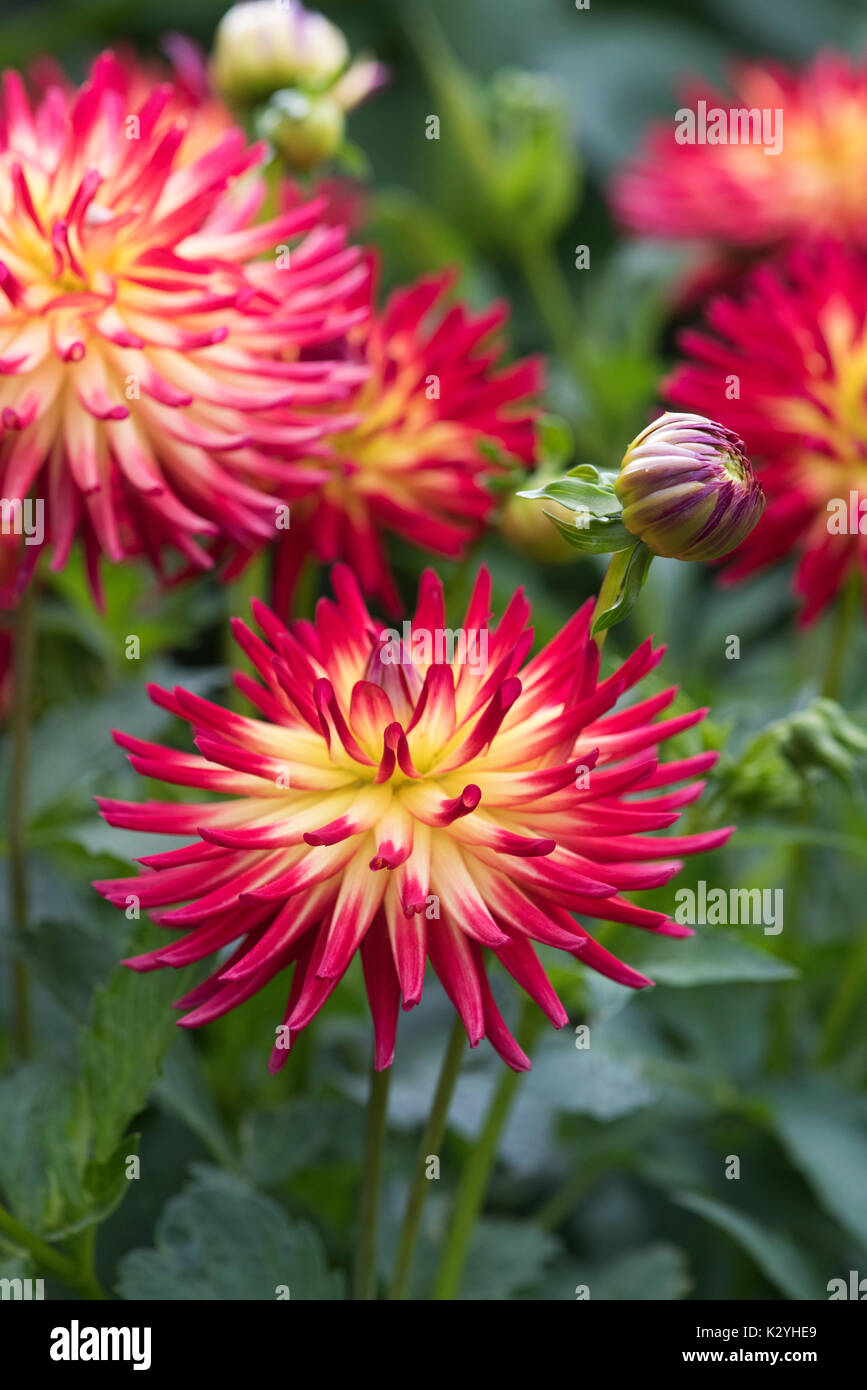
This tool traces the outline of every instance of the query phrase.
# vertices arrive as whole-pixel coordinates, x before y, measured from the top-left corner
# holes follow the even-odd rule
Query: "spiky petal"
[[[779,264],[754,270],[737,297],[721,296],[708,305],[705,326],[680,337],[687,358],[675,368],[666,385],[667,397],[678,406],[712,412],[746,440],[767,498],[767,507],[756,529],[738,549],[724,575],[730,583],[792,555],[800,557],[793,585],[804,602],[800,621],[808,623],[824,610],[851,572],[867,569],[867,332],[867,256],[827,242],[813,249],[794,250]]]
[[[257,225],[265,189],[258,170],[265,149],[249,144],[218,105],[193,89],[186,73],[176,82],[155,83],[109,52],[97,59],[80,90],[52,80],[33,103],[17,73],[4,74],[0,118],[0,495],[43,498],[53,568],[62,568],[77,535],[83,536],[93,584],[100,552],[116,561],[143,551],[158,565],[165,546],[200,568],[213,562],[198,540],[220,535],[249,550],[275,536],[274,488],[291,498],[319,479],[320,471],[291,461],[334,421],[323,413],[357,384],[358,368],[337,360],[300,361],[303,351],[338,339],[365,311],[345,308],[366,274],[339,228],[319,226],[315,201]]]
[[[647,641],[612,675],[600,683],[598,647],[589,637],[592,600],[530,661],[529,604],[518,591],[496,627],[489,627],[490,577],[481,570],[461,629],[447,629],[441,581],[427,571],[409,631],[385,631],[371,618],[352,573],[339,565],[332,574],[336,601],[320,600],[314,621],[283,625],[265,605],[253,603],[261,638],[237,621],[236,637],[260,678],[236,677],[260,717],[238,715],[178,688],[150,692],[157,703],[189,723],[199,753],[191,754],[117,734],[135,769],[146,776],[224,796],[199,803],[101,801],[102,814],[115,826],[186,836],[185,848],[148,857],[143,876],[97,883],[103,896],[121,906],[132,893],[160,924],[183,932],[177,940],[129,963],[140,971],[184,964],[233,946],[206,981],[179,1002],[185,1027],[196,1027],[233,1009],[289,965],[295,965],[281,1040],[272,1053],[271,1069],[282,1067],[288,1045],[315,1017],[360,949],[375,1028],[377,1067],[392,1062],[399,1008],[419,1003],[428,959],[462,1019],[473,1047],[486,1035],[509,1066],[529,1066],[496,1009],[486,977],[486,959],[493,955],[558,1027],[568,1019],[535,953],[534,942],[558,947],[621,984],[639,988],[652,982],[605,950],[571,914],[627,923],[655,933],[685,935],[666,915],[633,904],[622,892],[664,884],[678,871],[680,855],[721,845],[730,832],[657,838],[702,787],[690,779],[714,763],[714,753],[666,764],[658,760],[659,744],[703,719],[703,709],[654,722],[676,695],[673,689],[613,713],[618,698],[656,667],[663,653]],[[658,789],[688,782],[677,794]]]
[[[680,110],[697,114],[703,101],[706,113],[723,112],[724,122],[714,119],[713,141],[682,142],[686,126],[674,120],[650,128],[639,156],[617,177],[613,192],[615,209],[626,226],[647,235],[698,240],[718,248],[757,249],[832,234],[854,244],[865,245],[867,234],[867,61],[826,51],[798,72],[777,64],[744,64],[733,70],[729,91],[721,92],[694,81],[681,95]]]
[[[359,421],[351,430],[337,430],[315,459],[328,475],[314,497],[292,509],[291,531],[279,539],[275,607],[286,614],[302,559],[311,549],[326,563],[344,559],[354,568],[364,592],[395,612],[400,605],[383,543],[384,533],[392,531],[423,551],[458,558],[481,530],[495,505],[485,479],[503,469],[497,451],[527,465],[534,461],[536,406],[533,399],[542,388],[542,364],[534,357],[503,367],[499,332],[508,314],[501,302],[475,316],[460,301],[447,306],[447,294],[456,276],[450,272],[427,277],[392,295],[385,307],[352,336],[351,357],[369,373],[349,404]]]

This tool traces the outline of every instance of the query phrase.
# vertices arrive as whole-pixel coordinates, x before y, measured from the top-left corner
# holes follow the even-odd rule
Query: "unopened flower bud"
[[[343,33],[323,15],[307,10],[296,0],[277,5],[274,0],[253,0],[232,7],[221,20],[215,38],[211,70],[214,86],[225,100],[242,105],[266,99],[278,90],[301,85],[319,90],[329,86],[349,61],[349,49]]]
[[[276,93],[258,122],[260,133],[269,140],[286,165],[293,170],[305,171],[333,157],[339,149],[343,140],[345,120],[343,111],[339,104],[328,94],[313,96],[297,91],[287,90]]]
[[[550,516],[557,516],[565,526],[580,527],[582,519],[555,501],[529,502],[518,494],[509,498],[504,507],[499,522],[499,532],[514,550],[537,563],[555,565],[573,562],[577,557],[575,548],[551,525]]]
[[[716,561],[736,548],[756,526],[764,507],[764,495],[739,438],[723,426],[700,415],[665,413],[642,431],[627,449],[613,488],[622,506],[622,526],[638,537],[657,555],[689,561]]]

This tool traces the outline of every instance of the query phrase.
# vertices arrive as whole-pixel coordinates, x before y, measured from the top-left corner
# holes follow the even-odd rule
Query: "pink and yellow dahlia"
[[[282,534],[277,556],[275,602],[279,612],[287,612],[300,565],[311,550],[327,563],[343,559],[353,567],[365,594],[379,599],[393,613],[400,609],[400,601],[382,542],[382,532],[394,531],[422,550],[457,558],[480,532],[495,505],[484,479],[503,467],[482,447],[487,440],[515,460],[529,465],[534,458],[536,408],[532,399],[542,388],[542,363],[535,357],[504,367],[498,332],[508,315],[501,302],[475,316],[460,302],[447,307],[443,301],[455,277],[449,272],[427,277],[393,294],[383,310],[350,336],[349,356],[369,373],[348,404],[358,421],[349,429],[335,431],[314,459],[329,475],[313,496],[292,510],[291,530]]]
[[[288,1003],[269,1066],[280,1069],[292,1042],[320,1011],[359,949],[374,1023],[376,1067],[392,1062],[399,1010],[419,1003],[428,958],[465,1026],[472,1047],[486,1036],[510,1067],[530,1066],[493,1002],[486,959],[494,956],[558,1028],[569,1020],[533,949],[534,941],[557,947],[624,986],[641,987],[652,982],[597,944],[573,912],[669,935],[690,934],[663,914],[631,903],[621,893],[665,884],[680,867],[677,856],[720,846],[730,831],[656,838],[703,789],[693,778],[714,764],[713,752],[661,764],[658,746],[703,719],[702,709],[653,722],[676,696],[672,688],[613,712],[619,697],[655,668],[663,654],[648,639],[609,678],[599,680],[599,649],[589,635],[592,601],[532,660],[528,602],[518,590],[496,627],[489,627],[490,577],[480,571],[461,629],[447,629],[441,582],[432,571],[423,575],[416,612],[399,633],[372,620],[351,571],[339,566],[332,572],[336,602],[320,600],[314,623],[298,620],[286,627],[258,600],[253,607],[261,638],[237,619],[235,637],[261,677],[235,676],[240,689],[260,712],[258,719],[233,713],[182,689],[150,689],[156,703],[190,723],[197,755],[116,734],[141,775],[223,796],[198,803],[100,801],[101,812],[112,825],[188,837],[186,846],[144,858],[142,875],[95,885],[106,898],[121,907],[135,901],[180,939],[127,963],[139,970],[181,966],[223,952],[212,975],[178,1002],[184,1027],[197,1027],[226,1014],[294,963]]]
[[[683,111],[723,112],[731,134],[731,112],[747,113],[751,140],[711,144],[721,133],[721,124],[709,122],[707,143],[679,143],[679,129],[674,120],[652,127],[641,152],[614,181],[614,208],[625,225],[645,235],[702,240],[718,248],[759,249],[829,234],[858,245],[867,244],[867,61],[825,52],[799,72],[778,65],[743,64],[734,70],[729,92],[713,91],[707,84],[693,83],[681,96]],[[768,130],[757,132],[756,118],[765,123]],[[779,149],[772,148],[778,131]]]
[[[688,358],[676,367],[665,386],[668,399],[679,406],[712,414],[745,439],[768,503],[757,527],[737,549],[724,575],[731,582],[795,553],[800,556],[794,584],[804,603],[801,620],[809,623],[826,607],[851,571],[867,567],[867,257],[827,243],[814,249],[792,252],[779,265],[755,269],[738,297],[720,296],[707,307],[706,328],[683,333],[680,340]]]
[[[195,84],[194,66],[181,46],[178,80],[158,82],[108,52],[97,59],[79,91],[49,75],[33,103],[18,73],[6,72],[0,102],[0,495],[43,498],[53,568],[63,567],[76,535],[82,535],[94,586],[99,553],[116,561],[143,551],[158,565],[165,546],[200,568],[213,563],[198,538],[224,536],[249,549],[274,537],[274,487],[291,497],[319,479],[320,472],[291,461],[335,422],[324,414],[357,383],[358,369],[343,360],[300,360],[307,350],[336,341],[365,311],[346,307],[367,273],[340,228],[320,226],[316,201],[257,225],[266,187],[256,168],[265,156]]]

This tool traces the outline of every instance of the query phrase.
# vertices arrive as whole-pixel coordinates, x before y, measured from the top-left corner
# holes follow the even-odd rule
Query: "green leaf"
[[[618,583],[611,603],[607,600],[608,575],[600,592],[600,602],[594,615],[591,630],[592,635],[610,628],[624,619],[630,612],[646,579],[653,556],[651,550],[638,540],[631,550],[621,552],[611,564]]]
[[[92,1125],[93,1156],[99,1161],[108,1159],[125,1127],[143,1109],[150,1091],[159,1076],[163,1058],[176,1036],[175,1015],[170,1002],[184,992],[190,971],[152,971],[142,974],[119,965],[106,987],[97,993],[90,1024],[80,1037],[80,1053],[86,1098]],[[150,925],[142,922],[133,939],[130,954],[138,955],[164,938]]]
[[[599,1263],[565,1257],[558,1260],[541,1284],[533,1288],[533,1300],[557,1301],[566,1299],[574,1302],[585,1285],[589,1293],[589,1301],[672,1301],[684,1298],[691,1288],[691,1282],[685,1252],[671,1245],[661,1242],[630,1251],[604,1263]]]
[[[600,1033],[594,1026],[592,1046],[585,1048],[565,1045],[561,1034],[540,1039],[533,1056],[534,1094],[538,1099],[547,1101],[555,1111],[585,1115],[604,1122],[612,1122],[636,1110],[655,1104],[659,1098],[659,1089],[643,1070],[643,1058],[620,1044],[615,1049],[604,1030]]]
[[[6,1203],[22,1223],[39,1234],[53,1233],[79,1217],[90,1205],[83,1178],[87,1157],[86,1141],[82,1129],[81,1093],[73,1078],[55,1065],[34,1062],[23,1065],[0,1082],[0,1186]]]
[[[494,1301],[511,1299],[519,1290],[530,1287],[538,1281],[545,1267],[561,1248],[558,1239],[530,1223],[503,1219],[487,1219],[479,1222],[473,1234],[459,1296],[461,1300]]]
[[[627,1253],[599,1267],[585,1279],[575,1281],[589,1283],[591,1299],[600,1300],[673,1301],[683,1298],[689,1290],[691,1281],[684,1252],[669,1244],[658,1243]]]
[[[823,1208],[867,1247],[867,1186],[864,1179],[867,1172],[867,1098],[846,1092],[829,1082],[814,1080],[796,1087],[780,1087],[770,1093],[774,1127],[791,1160],[815,1192]]]
[[[106,980],[117,960],[118,948],[107,934],[73,921],[41,920],[26,932],[3,932],[0,936],[4,944],[23,959],[34,976],[48,990],[75,1023],[84,1024],[88,1018],[95,981]]]
[[[678,987],[737,982],[773,982],[798,978],[799,970],[788,962],[711,929],[687,940],[655,939],[652,943],[642,942],[630,956],[630,963],[647,972],[656,983]]]
[[[164,1059],[162,1075],[154,1088],[154,1096],[165,1109],[178,1116],[202,1141],[216,1159],[226,1167],[233,1168],[238,1164],[232,1141],[223,1122],[200,1070],[195,1047],[189,1036],[180,1031]]]
[[[286,1287],[292,1300],[340,1300],[343,1296],[342,1276],[329,1270],[322,1242],[310,1224],[290,1220],[278,1203],[258,1193],[241,1180],[210,1169],[199,1169],[195,1180],[185,1191],[170,1200],[157,1226],[155,1249],[135,1250],[122,1258],[118,1288],[125,1299],[171,1301],[250,1300],[275,1300]]]
[[[524,498],[556,501],[568,509],[580,513],[588,512],[593,516],[606,517],[619,515],[622,510],[621,504],[611,487],[602,486],[598,482],[573,476],[549,481],[534,489],[519,491],[517,495]]]
[[[672,1199],[676,1204],[702,1217],[730,1236],[751,1256],[770,1282],[789,1298],[797,1300],[811,1300],[825,1297],[824,1283],[805,1254],[785,1232],[771,1230],[749,1216],[700,1193],[683,1192],[673,1194]]]
[[[255,1183],[265,1185],[274,1185],[307,1169],[337,1162],[355,1162],[363,1146],[363,1111],[359,1106],[345,1100],[305,1097],[292,1100],[278,1110],[257,1112],[248,1118],[242,1133],[243,1167]]]
[[[618,518],[596,517],[589,520],[583,516],[578,517],[582,525],[577,526],[550,512],[544,511],[557,530],[571,545],[580,550],[598,554],[607,554],[630,549],[636,545],[635,535],[627,531]]]
[[[114,1152],[103,1163],[91,1162],[86,1165],[83,1176],[83,1199],[78,1212],[72,1211],[63,1225],[53,1229],[51,1233],[52,1239],[61,1239],[104,1221],[120,1204],[128,1192],[130,1179],[127,1174],[127,1160],[138,1155],[140,1138],[139,1134],[127,1134],[121,1138]]]

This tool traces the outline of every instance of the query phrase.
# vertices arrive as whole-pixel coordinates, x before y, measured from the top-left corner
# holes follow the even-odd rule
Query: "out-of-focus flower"
[[[628,531],[640,538],[656,555],[688,561],[708,561],[721,558],[740,544],[758,522],[765,502],[741,441],[732,431],[701,415],[665,413],[645,428],[627,448],[613,488],[622,506],[621,521]]]
[[[721,296],[708,306],[705,330],[685,332],[680,339],[688,359],[676,367],[665,386],[667,397],[678,406],[711,412],[746,439],[768,500],[764,517],[726,570],[726,578],[731,582],[792,554],[800,554],[794,590],[804,599],[801,621],[810,622],[825,608],[851,572],[867,566],[867,485],[864,460],[867,455],[867,263],[863,254],[828,245],[791,252],[778,266],[755,269],[738,297]]]
[[[307,10],[294,0],[279,5],[272,0],[253,0],[232,7],[223,17],[217,29],[211,63],[211,76],[214,87],[223,98],[234,104],[249,104],[264,100],[278,90],[306,85],[321,90],[333,83],[349,61],[349,48],[342,31],[320,13]]]
[[[460,630],[447,629],[441,582],[431,571],[423,575],[415,617],[398,632],[372,621],[350,571],[338,566],[332,574],[337,603],[321,600],[314,621],[283,626],[263,604],[253,603],[263,639],[237,620],[236,638],[261,678],[235,677],[262,717],[237,715],[184,690],[150,690],[155,702],[191,724],[197,755],[117,734],[141,775],[229,797],[197,803],[101,801],[102,813],[114,826],[194,837],[184,848],[143,858],[144,874],[95,885],[115,905],[134,901],[183,937],[127,963],[140,970],[183,965],[223,952],[214,973],[179,1002],[185,1027],[198,1027],[236,1007],[294,962],[291,990],[269,1066],[279,1070],[293,1041],[317,1014],[360,949],[375,1031],[377,1068],[392,1062],[399,1009],[419,1003],[428,958],[476,1045],[485,1035],[510,1066],[524,1070],[530,1063],[502,1020],[488,982],[485,956],[490,952],[558,1027],[568,1019],[533,949],[533,941],[560,948],[611,979],[636,988],[651,982],[596,943],[571,912],[680,937],[689,931],[620,895],[666,883],[680,868],[677,856],[720,846],[730,831],[656,838],[703,789],[693,778],[715,762],[714,752],[667,763],[658,762],[658,745],[704,718],[703,709],[652,722],[677,693],[672,688],[611,714],[619,696],[655,668],[663,653],[647,641],[609,678],[599,681],[599,651],[589,635],[592,601],[530,662],[529,604],[518,590],[496,628],[489,629],[490,577],[481,570]]]
[[[852,720],[836,701],[817,697],[807,705],[774,722],[749,741],[738,756],[724,755],[714,773],[710,792],[711,806],[724,806],[727,814],[756,815],[803,809],[826,786],[828,774],[851,789],[856,768],[867,760],[867,732]]]
[[[298,90],[287,90],[276,93],[258,122],[258,132],[270,141],[278,155],[290,168],[302,171],[310,169],[335,155],[343,143],[345,121],[342,108],[330,93],[308,95]]]
[[[360,57],[350,64],[348,44],[341,30],[320,13],[308,11],[296,0],[277,5],[273,0],[254,0],[230,8],[218,26],[210,68],[211,81],[217,93],[232,106],[243,108],[263,107],[256,123],[288,165],[303,170],[337,154],[343,140],[344,114],[359,105],[387,81],[387,68],[376,60]]]
[[[574,524],[574,517],[568,510],[556,502],[528,504],[526,500],[516,494],[508,499],[500,517],[498,528],[507,543],[520,553],[540,564],[559,564],[568,563],[576,559],[576,552],[560,533],[552,528],[549,516],[557,516],[565,525]]]
[[[681,112],[695,113],[695,142],[688,142],[689,127],[684,118],[651,128],[641,154],[617,177],[612,196],[619,218],[633,230],[653,236],[701,240],[717,247],[762,250],[771,246],[830,234],[860,245],[867,243],[867,62],[826,52],[796,73],[778,65],[743,64],[732,74],[731,92],[722,93],[696,83],[683,93]]]
[[[485,87],[455,58],[430,7],[419,7],[409,31],[420,63],[427,77],[450,140],[443,142],[442,194],[456,222],[470,232],[477,244],[520,261],[557,236],[574,209],[581,178],[564,95],[558,84],[543,74],[517,69],[499,70]],[[438,123],[428,138],[439,140],[439,114],[429,116]]]
[[[292,507],[291,528],[279,537],[275,599],[279,611],[286,614],[300,565],[311,550],[326,563],[343,558],[352,565],[366,594],[380,599],[392,611],[399,610],[400,602],[381,541],[382,532],[393,531],[425,551],[459,558],[496,506],[483,482],[503,465],[482,447],[488,440],[515,460],[528,464],[533,460],[537,409],[530,399],[542,389],[542,363],[534,358],[501,368],[501,347],[495,336],[508,314],[502,303],[475,317],[460,302],[446,309],[443,300],[455,276],[445,273],[425,278],[392,295],[382,312],[351,337],[350,357],[370,373],[347,404],[359,422],[349,430],[335,429],[325,446],[317,445],[315,465],[328,473],[317,493]]]
[[[80,90],[51,83],[33,106],[17,73],[5,73],[0,133],[0,495],[14,499],[32,494],[45,502],[46,543],[53,549],[53,568],[62,568],[76,535],[82,535],[94,588],[100,551],[116,561],[142,551],[157,563],[168,545],[195,567],[213,563],[196,538],[220,535],[250,549],[275,535],[274,488],[291,497],[320,478],[319,471],[291,464],[292,456],[335,423],[319,409],[344,397],[357,380],[357,367],[337,360],[300,361],[302,351],[337,340],[365,311],[344,307],[367,274],[339,228],[320,227],[316,202],[257,225],[266,187],[255,171],[265,152],[228,123],[225,112],[184,80],[153,85],[133,66],[104,53]]]

